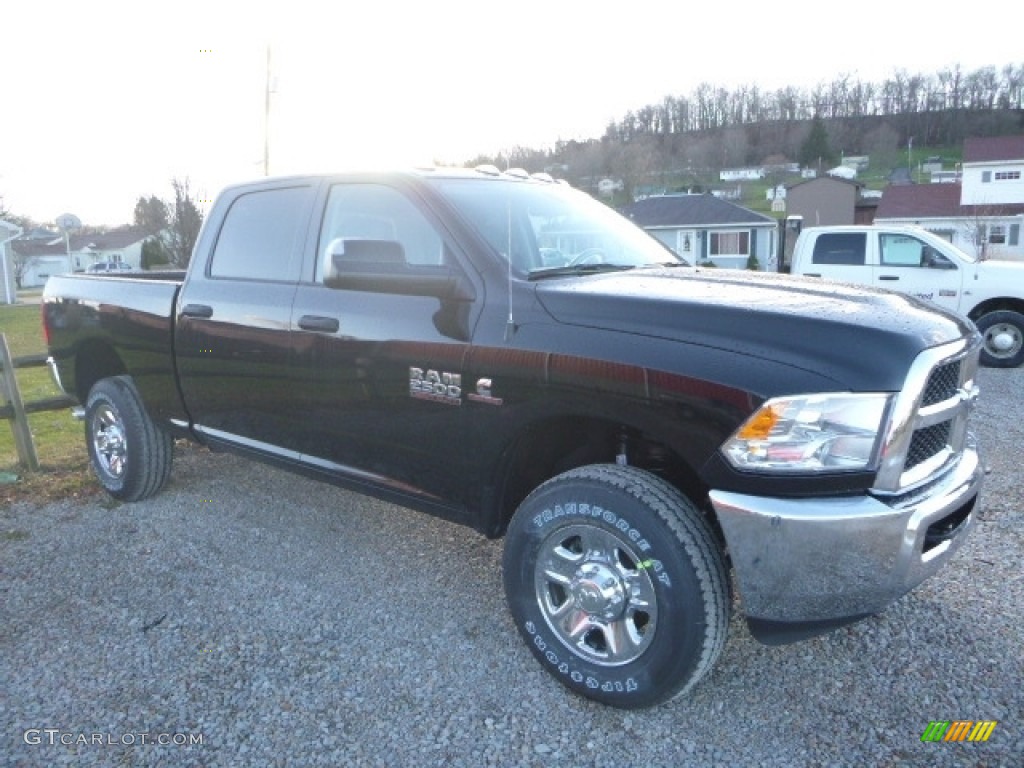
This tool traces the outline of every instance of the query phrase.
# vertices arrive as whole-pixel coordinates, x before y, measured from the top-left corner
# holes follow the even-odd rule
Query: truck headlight
[[[743,470],[802,473],[819,471],[864,470],[876,465],[883,423],[891,397],[887,394],[830,393],[777,398],[768,401],[744,423],[722,447],[723,453],[733,466]]]

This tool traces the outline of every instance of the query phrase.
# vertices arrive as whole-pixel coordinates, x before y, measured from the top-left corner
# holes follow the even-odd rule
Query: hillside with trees
[[[789,87],[768,92],[752,85],[730,90],[704,83],[688,95],[666,96],[661,103],[644,106],[609,124],[602,137],[584,141],[561,141],[546,149],[517,147],[496,156],[476,158],[466,165],[489,163],[502,167],[523,167],[531,171],[547,170],[577,186],[592,189],[600,178],[613,178],[624,183],[619,197],[630,201],[638,188],[672,191],[705,189],[717,183],[719,169],[757,165],[781,165],[788,162],[825,169],[837,163],[842,155],[870,155],[874,168],[913,165],[920,153],[942,150],[943,157],[958,159],[963,138],[1024,133],[1024,64],[964,72],[958,66],[929,75],[898,71],[881,83],[869,83],[846,74],[807,90]]]

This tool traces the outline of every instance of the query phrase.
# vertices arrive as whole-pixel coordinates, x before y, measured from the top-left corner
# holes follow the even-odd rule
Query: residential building
[[[719,173],[719,181],[732,181],[755,180],[763,179],[765,175],[765,169],[762,167],[748,167],[744,168],[721,169]]]
[[[825,175],[820,177],[802,181],[786,186],[786,212],[788,216],[802,216],[804,226],[823,226],[861,224],[870,223],[873,206],[862,200],[863,184],[856,181]],[[858,214],[858,205],[862,208]]]
[[[1021,230],[1024,223],[1024,136],[966,139],[964,145],[961,182],[954,183],[890,186],[884,191],[876,216],[878,222],[920,226],[945,238],[970,255],[987,258],[1024,259],[1024,235]]]
[[[127,228],[100,234],[65,235],[54,232],[51,237],[33,236],[19,238],[10,244],[22,266],[21,273],[21,287],[42,287],[50,275],[85,271],[90,265],[105,262],[118,262],[130,264],[134,269],[141,269],[142,246],[148,236],[139,229]]]
[[[0,219],[0,304],[14,304],[17,300],[16,289],[17,291],[14,255],[11,242],[22,234],[22,228],[14,224]]]
[[[965,140],[962,167],[962,205],[993,206],[1024,203],[1024,135]]]
[[[850,180],[856,179],[858,172],[856,168],[844,165],[840,165],[827,171],[827,175],[834,177]]]
[[[750,257],[755,257],[761,270],[776,271],[778,225],[775,219],[709,194],[694,195],[668,195],[647,197],[623,209],[622,213],[650,233],[691,264],[713,263],[717,266],[742,269],[747,268]]]
[[[851,168],[857,172],[863,172],[868,170],[870,162],[870,158],[866,155],[858,156],[844,155],[841,159],[841,165]]]

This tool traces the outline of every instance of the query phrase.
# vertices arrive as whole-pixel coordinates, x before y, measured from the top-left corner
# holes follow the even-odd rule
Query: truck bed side
[[[43,320],[56,373],[64,390],[84,404],[92,385],[102,377],[124,374],[132,376],[151,416],[160,424],[173,420],[187,422],[187,416],[178,390],[173,353],[173,311],[185,273],[169,272],[126,277],[73,275],[53,276],[47,283],[43,297]]]

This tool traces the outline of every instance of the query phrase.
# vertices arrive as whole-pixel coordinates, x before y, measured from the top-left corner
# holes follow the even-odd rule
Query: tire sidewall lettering
[[[542,538],[558,528],[579,523],[593,525],[609,531],[628,544],[635,554],[643,557],[639,565],[647,570],[656,589],[663,594],[659,599],[666,602],[672,598],[664,593],[672,589],[673,582],[667,567],[661,559],[652,556],[654,549],[650,542],[662,540],[665,536],[655,531],[654,535],[633,524],[629,515],[620,513],[613,504],[604,505],[576,500],[567,502],[563,499],[549,503],[530,517],[530,535]],[[580,662],[563,644],[549,635],[547,629],[531,619],[520,625],[530,639],[536,655],[550,671],[568,684],[601,694],[626,695],[639,691],[645,674],[618,675],[614,668],[604,669]]]
[[[534,527],[538,532],[554,521],[582,517],[585,521],[589,519],[602,521],[633,543],[638,551],[646,555],[651,551],[651,545],[649,539],[625,517],[607,508],[582,502],[571,502],[563,504],[554,504],[546,507],[532,518]],[[657,563],[655,570],[661,573],[662,567],[660,561],[652,561]]]
[[[577,685],[582,684],[592,690],[600,690],[604,692],[629,693],[639,690],[639,683],[631,676],[623,680],[615,678],[602,678],[598,672],[585,672],[572,666],[569,659],[560,656],[553,649],[556,645],[549,642],[542,637],[535,623],[527,620],[523,625],[525,632],[532,637],[533,644],[542,654],[545,661],[560,675],[567,678]]]

